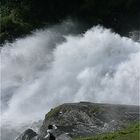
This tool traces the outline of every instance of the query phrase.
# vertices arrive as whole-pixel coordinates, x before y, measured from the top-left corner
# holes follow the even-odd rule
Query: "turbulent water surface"
[[[140,85],[139,81],[140,79],[140,44],[129,38],[123,37],[104,28],[99,26],[94,27],[82,34],[76,35],[72,35],[70,29],[64,25],[64,27],[56,26],[49,29],[41,30],[35,32],[31,35],[21,39],[19,39],[12,43],[5,44],[1,50],[1,79],[2,83],[1,88],[1,96],[2,114],[1,118],[3,123],[10,123],[14,125],[17,123],[23,123],[28,121],[41,119],[50,108],[60,104],[68,102],[87,101],[103,103],[110,103],[139,105],[140,93],[139,89]]]

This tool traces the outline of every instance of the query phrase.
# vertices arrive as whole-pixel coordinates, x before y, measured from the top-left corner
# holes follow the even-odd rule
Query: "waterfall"
[[[81,34],[71,34],[71,28],[66,27],[69,25],[60,25],[46,29],[38,30],[32,33],[32,35],[16,40],[12,43],[5,43],[1,49],[1,98],[2,114],[1,118],[3,123],[23,123],[28,121],[41,119],[51,108],[66,102],[72,102],[87,101],[101,103],[128,104],[129,105],[138,105],[140,98],[140,62],[139,64],[140,56],[140,43],[134,41],[130,38],[120,36],[120,35],[100,26],[96,26]]]

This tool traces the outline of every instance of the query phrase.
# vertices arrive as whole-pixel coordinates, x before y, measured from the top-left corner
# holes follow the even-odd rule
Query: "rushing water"
[[[54,106],[67,102],[73,102],[86,101],[104,103],[109,103],[138,105],[140,98],[140,90],[139,92],[140,84],[140,44],[129,38],[123,37],[104,28],[99,26],[94,27],[82,34],[74,35],[70,34],[72,30],[62,26],[56,26],[49,29],[40,30],[35,32],[31,35],[21,39],[19,39],[12,43],[6,43],[1,50],[1,98],[2,114],[1,118],[3,123],[12,123],[10,124],[23,123],[32,120],[37,120],[43,118],[45,114]]]

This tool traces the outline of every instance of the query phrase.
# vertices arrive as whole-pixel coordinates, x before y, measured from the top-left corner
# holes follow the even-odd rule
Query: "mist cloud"
[[[140,80],[140,66],[139,62],[140,58],[140,44],[134,41],[129,38],[123,37],[99,26],[97,26],[90,29],[83,34],[77,35],[70,35],[68,29],[65,33],[60,30],[57,30],[57,27],[40,31],[37,31],[31,36],[18,40],[11,44],[5,44],[1,51],[2,63],[1,69],[2,79],[2,103],[8,106],[3,110],[2,117],[3,121],[11,121],[24,122],[31,120],[36,120],[42,118],[46,112],[57,105],[67,102],[73,102],[86,101],[104,103],[109,103],[139,105],[140,93],[139,89],[140,85],[139,78]]]

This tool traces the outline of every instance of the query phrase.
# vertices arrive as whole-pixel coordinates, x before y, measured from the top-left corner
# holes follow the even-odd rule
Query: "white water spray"
[[[139,86],[140,70],[140,44],[133,41],[130,38],[122,37],[117,34],[111,32],[111,31],[98,26],[89,30],[84,34],[75,36],[62,33],[62,32],[52,28],[51,30],[37,31],[30,36],[16,41],[10,44],[5,44],[1,50],[2,66],[1,65],[2,84],[1,88],[2,94],[2,122],[13,122],[14,124],[20,122],[26,122],[30,120],[36,120],[42,118],[51,108],[63,103],[70,102],[86,101],[104,103],[110,103],[138,105],[140,98]]]

